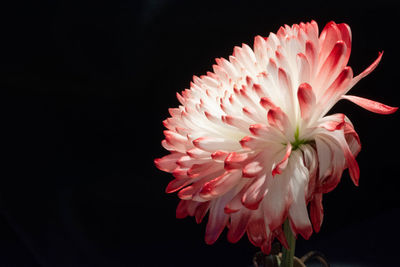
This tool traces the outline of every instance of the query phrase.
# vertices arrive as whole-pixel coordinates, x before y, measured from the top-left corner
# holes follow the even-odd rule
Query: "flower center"
[[[300,139],[299,136],[299,127],[296,127],[296,130],[294,135],[295,139],[292,143],[291,141],[292,149],[293,150],[294,150],[298,149],[301,145],[310,143],[311,142],[310,140]]]

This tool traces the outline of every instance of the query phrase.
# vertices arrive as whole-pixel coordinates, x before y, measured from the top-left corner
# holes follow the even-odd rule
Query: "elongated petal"
[[[200,192],[200,196],[205,199],[209,199],[220,196],[224,194],[237,185],[239,181],[242,177],[242,174],[240,170],[231,170],[233,171],[228,171],[226,172],[222,175],[210,181],[205,184]]]
[[[288,210],[290,206],[293,199],[290,189],[289,184],[292,173],[288,173],[284,172],[273,179],[268,179],[268,191],[263,202],[263,210],[265,214],[269,219],[268,223],[271,230],[274,230],[283,224],[284,220],[288,214]]]
[[[292,228],[295,234],[299,233],[304,237],[302,238],[308,239],[312,233],[312,228],[311,223],[309,219],[307,210],[306,201],[305,191],[309,181],[309,173],[308,169],[304,165],[302,155],[299,153],[295,153],[291,162],[291,166],[287,167],[292,170],[293,176],[290,182],[290,189],[292,193],[293,197],[293,201],[289,209],[289,216]]]
[[[206,202],[201,202],[196,209],[195,213],[194,215],[198,224],[202,221],[208,211],[210,206],[210,202],[208,201]]]
[[[192,182],[190,178],[185,178],[187,179],[175,179],[170,182],[167,187],[165,191],[167,192],[165,193],[172,193],[177,191],[184,187]]]
[[[347,49],[345,43],[342,41],[337,41],[332,50],[321,67],[317,76],[317,86],[323,86],[323,84],[328,84],[338,75],[345,65],[344,64],[346,57],[346,51]]]
[[[251,159],[249,153],[241,153],[231,152],[233,153],[229,153],[224,162],[224,166],[226,170],[237,169],[242,169]]]
[[[316,144],[318,158],[319,166],[319,173],[320,177],[325,177],[332,163],[333,153],[329,146],[324,140],[320,138],[316,138],[315,140]]]
[[[274,109],[270,109],[267,116],[269,124],[275,127],[276,127],[283,132],[284,132],[289,128],[289,124],[290,124],[288,116],[279,108],[272,108]]]
[[[261,201],[267,193],[268,192],[267,187],[267,174],[264,174],[258,178],[251,184],[247,190],[243,195],[242,200],[241,200],[244,206],[249,209],[254,210],[258,209],[258,207]]]
[[[346,65],[350,57],[351,52],[352,36],[350,27],[347,24],[343,23],[339,23],[341,24],[337,24],[337,26],[341,34],[341,38],[344,42],[345,43],[347,48],[346,53],[345,63]]]
[[[251,211],[247,210],[242,211],[244,212],[239,213],[235,213],[230,216],[231,219],[230,224],[229,230],[227,236],[229,242],[236,243],[242,237],[245,232],[251,217]]]
[[[189,200],[181,200],[178,205],[176,211],[176,218],[180,218],[181,219],[187,217],[189,214],[187,209],[191,201]]]
[[[311,74],[311,68],[310,63],[309,63],[307,58],[303,53],[299,53],[298,55],[297,53],[297,63],[299,70],[299,83],[308,83],[310,80]]]
[[[316,194],[315,194],[313,199],[310,204],[310,215],[312,224],[315,231],[316,232],[318,233],[320,230],[322,224],[323,218],[323,214],[322,197],[322,193],[318,193]]]
[[[253,211],[252,215],[248,223],[247,232],[248,237],[251,243],[255,245],[256,246],[262,246],[264,242],[271,238],[271,232],[268,225],[268,217],[265,217],[265,215],[262,210],[258,209],[260,210]]]
[[[239,143],[229,139],[221,138],[205,137],[201,137],[193,141],[194,146],[208,152],[214,152],[218,150],[224,150],[229,151],[236,150],[240,148],[240,144]]]
[[[346,99],[356,104],[369,111],[380,114],[391,114],[397,111],[398,107],[393,107],[383,104],[379,102],[364,98],[356,96],[349,95],[346,95],[342,96],[342,99]]]
[[[310,113],[315,105],[316,101],[315,95],[312,90],[312,87],[307,83],[301,83],[299,87],[297,93],[302,118],[306,118],[309,117]]]
[[[363,78],[370,74],[379,64],[379,63],[381,60],[383,55],[383,51],[381,52],[379,52],[377,59],[367,68],[361,73],[355,77],[354,78],[351,83],[351,87],[352,87],[359,81]]]
[[[341,34],[335,22],[331,21],[325,26],[320,35],[319,39],[321,48],[319,57],[320,59],[320,63],[324,62],[326,58],[332,50],[335,45],[341,38]]]
[[[244,167],[242,173],[243,171],[243,177],[245,177],[250,178],[255,177],[261,173],[264,169],[260,162],[258,161],[252,161]]]
[[[224,213],[224,208],[232,196],[228,194],[220,198],[217,198],[212,204],[210,208],[209,216],[205,236],[205,242],[208,244],[212,244],[216,241],[228,222],[229,216]]]
[[[154,162],[157,168],[163,171],[167,172],[171,172],[178,167],[177,162],[184,154],[180,153],[172,153],[168,155],[161,158],[155,159]]]

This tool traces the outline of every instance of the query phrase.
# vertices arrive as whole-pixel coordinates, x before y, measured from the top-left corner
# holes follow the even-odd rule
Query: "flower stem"
[[[280,267],[293,267],[294,260],[295,246],[296,239],[295,238],[290,227],[290,224],[288,219],[287,218],[284,224],[284,233],[287,240],[288,241],[289,249],[287,249],[283,247],[282,256],[282,261]]]

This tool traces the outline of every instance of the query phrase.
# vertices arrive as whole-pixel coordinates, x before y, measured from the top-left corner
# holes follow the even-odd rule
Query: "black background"
[[[258,250],[244,237],[236,244],[228,243],[224,232],[214,246],[204,244],[205,222],[197,226],[193,218],[175,220],[176,195],[165,195],[164,190],[172,176],[155,169],[152,159],[166,155],[160,144],[163,127],[161,122],[168,116],[167,108],[179,105],[174,93],[188,87],[193,74],[201,75],[210,70],[215,57],[229,57],[234,46],[243,42],[252,46],[254,36],[276,32],[281,25],[317,20],[321,29],[330,20],[349,23],[353,33],[352,55],[349,64],[357,74],[370,64],[381,50],[385,51],[381,65],[353,89],[351,93],[396,106],[400,105],[399,82],[398,5],[365,1],[362,5],[339,1],[312,3],[299,1],[295,4],[283,1],[194,1],[153,0],[149,1],[70,1],[28,2],[14,1],[0,7],[0,73],[2,118],[1,122],[3,163],[0,188],[0,266],[250,266],[253,254]],[[309,241],[298,240],[296,254],[300,256],[311,249],[318,249],[327,255],[333,266],[395,266],[400,235],[398,229],[399,199],[398,187],[399,147],[398,135],[399,113],[388,116],[373,114],[347,102],[339,102],[332,111],[346,113],[352,120],[361,138],[363,148],[357,159],[361,170],[360,187],[353,186],[346,170],[339,186],[324,197],[325,217],[321,232],[313,235]]]

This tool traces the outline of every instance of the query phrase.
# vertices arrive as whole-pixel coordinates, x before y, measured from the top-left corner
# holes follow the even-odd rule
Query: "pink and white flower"
[[[229,229],[227,236],[230,242],[237,242],[246,232],[249,239],[255,246],[259,246],[265,253],[269,253],[272,241],[276,236],[283,245],[287,245],[281,226],[288,217],[294,235],[300,234],[307,240],[314,230],[319,232],[323,218],[322,196],[335,188],[340,181],[344,169],[348,168],[352,181],[358,186],[359,168],[355,158],[361,148],[359,138],[350,120],[343,114],[326,114],[340,99],[346,99],[372,112],[383,114],[393,113],[398,109],[374,101],[346,94],[356,83],[375,69],[382,57],[382,52],[373,63],[359,75],[353,77],[352,69],[347,65],[351,50],[351,28],[345,24],[328,23],[320,34],[316,21],[282,27],[276,34],[272,33],[267,38],[256,35],[253,50],[246,44],[234,48],[234,54],[227,59],[217,58],[212,72],[200,77],[194,76],[189,88],[176,95],[182,105],[169,109],[171,117],[165,120],[165,139],[161,143],[171,154],[155,160],[156,166],[161,170],[172,173],[175,179],[170,182],[166,189],[167,193],[177,192],[181,200],[177,208],[177,217],[195,216],[198,223],[209,213],[205,239],[208,244],[215,242],[225,227]]]

